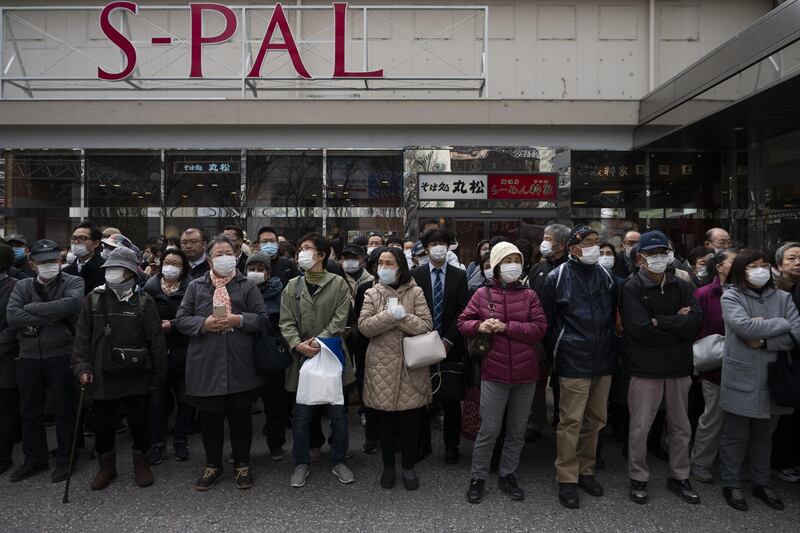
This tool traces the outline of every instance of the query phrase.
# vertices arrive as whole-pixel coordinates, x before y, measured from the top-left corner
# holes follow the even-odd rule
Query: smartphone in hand
[[[225,306],[221,305],[219,306],[214,306],[213,309],[213,316],[217,318],[223,318],[227,315]]]

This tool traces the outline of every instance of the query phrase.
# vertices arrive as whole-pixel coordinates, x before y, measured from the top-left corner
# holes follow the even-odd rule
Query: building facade
[[[794,3],[753,0],[580,0],[453,2],[382,1],[339,3],[320,1],[219,3],[202,11],[183,1],[95,2],[71,3],[41,0],[32,5],[1,1],[0,141],[4,232],[65,242],[73,225],[84,218],[117,227],[137,241],[197,225],[212,234],[235,222],[252,234],[262,225],[271,224],[293,239],[310,230],[350,237],[376,230],[416,237],[419,219],[436,218],[452,228],[467,249],[489,234],[537,240],[548,222],[592,223],[610,240],[630,228],[662,227],[684,252],[702,241],[704,229],[716,224],[731,228],[735,239],[767,246],[791,236],[793,205],[783,190],[792,187],[790,138],[769,141],[779,161],[766,163],[759,147],[704,142],[701,125],[690,139],[683,134],[691,124],[771,88],[789,84],[796,55],[789,32],[774,54],[761,58],[745,54],[699,96],[677,88],[687,71],[715,53],[736,45],[747,28],[796,16]],[[768,193],[772,207],[785,200],[778,223],[753,223]],[[764,166],[781,165],[785,174],[772,193],[759,182]],[[766,72],[780,54],[780,76]],[[763,73],[738,73],[761,61]],[[673,87],[671,104],[661,97],[665,87]]]

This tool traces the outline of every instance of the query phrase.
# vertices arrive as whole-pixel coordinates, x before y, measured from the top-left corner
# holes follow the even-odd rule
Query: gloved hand
[[[407,313],[405,309],[402,305],[398,305],[394,306],[388,307],[388,311],[393,315],[396,320],[400,320],[406,317]]]

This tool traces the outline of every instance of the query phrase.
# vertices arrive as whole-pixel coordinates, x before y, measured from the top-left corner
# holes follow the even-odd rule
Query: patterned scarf
[[[180,281],[176,281],[172,283],[168,283],[165,278],[162,277],[160,284],[161,288],[165,295],[170,295],[177,291],[180,287]]]
[[[224,306],[227,314],[232,314],[231,300],[226,286],[236,275],[235,269],[228,277],[218,277],[212,268],[210,272],[210,278],[212,283],[215,288],[212,301],[213,307]],[[222,332],[226,333],[233,330],[230,329]]]

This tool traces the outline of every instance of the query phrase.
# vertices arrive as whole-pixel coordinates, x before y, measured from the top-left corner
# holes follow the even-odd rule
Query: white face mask
[[[501,280],[507,283],[511,283],[517,281],[520,277],[522,273],[522,265],[517,263],[508,263],[500,265],[500,274]]]
[[[222,277],[228,277],[235,269],[237,261],[235,256],[231,255],[223,255],[212,258],[212,262],[213,268],[216,274]]]
[[[758,267],[747,271],[746,275],[749,283],[754,286],[758,288],[762,287],[770,280],[771,276],[770,269],[766,267]]]
[[[610,269],[614,267],[615,262],[615,258],[612,256],[602,256],[598,259],[598,263],[602,266],[608,269]]]
[[[598,245],[594,245],[582,249],[581,251],[582,255],[578,259],[583,263],[589,265],[593,265],[597,264],[600,257],[600,250]]]
[[[356,259],[347,259],[343,261],[343,268],[346,273],[354,273],[358,271],[360,267],[360,261]]]
[[[367,256],[371,255],[371,253],[379,247],[375,246],[369,246],[371,247],[367,247],[366,252],[367,252]]]
[[[445,245],[437,245],[431,247],[428,252],[430,258],[437,262],[440,262],[444,260],[446,256],[449,248]]]
[[[120,267],[111,267],[105,269],[105,279],[107,283],[112,284],[119,284],[125,281],[124,274],[125,276],[125,269]]]
[[[59,274],[60,270],[60,265],[56,263],[45,263],[37,266],[39,278],[48,281],[54,278]]]
[[[314,267],[317,262],[314,258],[316,252],[309,250],[299,252],[298,257],[298,266],[305,271],[307,271]]]
[[[385,285],[390,285],[396,282],[398,270],[389,268],[378,268],[378,277],[381,283]]]
[[[178,267],[173,265],[164,265],[161,271],[164,278],[168,280],[173,280],[178,279],[182,271],[182,267]]]
[[[76,257],[80,258],[86,256],[89,252],[87,246],[83,244],[71,244],[71,251]]]
[[[71,251],[66,254],[66,261],[69,265],[70,264],[76,260],[77,256]]]
[[[427,256],[423,256],[418,259],[418,265],[421,266],[426,266],[429,264],[430,260]]]
[[[492,280],[493,278],[493,271],[491,268],[487,268],[483,270],[484,277],[488,280]]]
[[[247,274],[247,278],[252,281],[258,285],[262,284],[266,282],[266,277],[264,272],[249,271]]]
[[[647,265],[646,266],[647,270],[653,273],[658,274],[663,273],[667,267],[670,263],[668,254],[660,254],[652,256],[645,256],[646,261]]]
[[[104,259],[107,259],[110,255],[112,251],[111,249],[105,248],[104,248],[101,253],[101,257]]]
[[[542,241],[540,244],[539,248],[540,252],[543,257],[549,257],[552,253],[552,243],[549,241]]]

